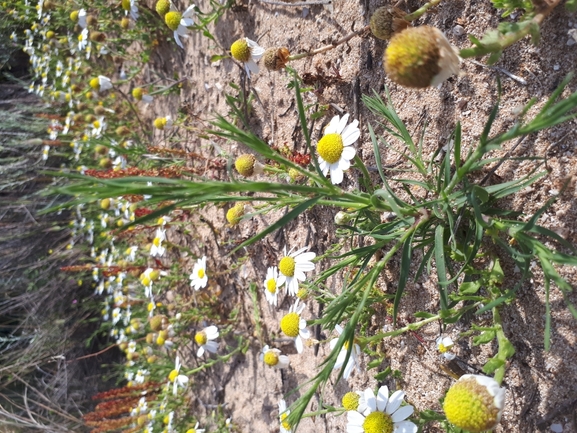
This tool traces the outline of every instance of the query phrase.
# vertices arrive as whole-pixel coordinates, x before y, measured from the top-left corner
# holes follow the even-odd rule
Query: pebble
[[[455,36],[460,36],[464,34],[465,32],[465,31],[464,27],[460,25],[457,25],[453,27],[452,31]]]
[[[557,64],[553,66],[553,70],[555,71],[558,71],[560,68],[560,66],[561,65]]]
[[[562,424],[552,424],[550,428],[551,430],[552,431],[556,433],[561,433],[563,432],[563,428]]]
[[[307,17],[309,13],[309,9],[308,7],[304,7],[302,11],[302,17],[305,18]]]

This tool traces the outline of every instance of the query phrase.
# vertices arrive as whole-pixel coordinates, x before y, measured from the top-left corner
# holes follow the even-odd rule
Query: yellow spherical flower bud
[[[135,99],[139,101],[143,99],[142,98],[144,94],[144,90],[140,87],[137,87],[132,90],[132,95]]]
[[[458,427],[473,433],[479,433],[488,430],[492,430],[500,421],[504,406],[505,392],[494,379],[485,376],[477,375],[464,375],[450,388],[446,395],[443,406],[448,421]]]
[[[376,9],[370,20],[370,28],[373,35],[378,38],[384,40],[389,40],[392,36],[408,27],[410,23],[404,19],[405,12],[394,6],[384,6]]]
[[[290,312],[282,318],[280,323],[280,327],[283,333],[289,337],[294,338],[298,336],[300,328],[299,329],[300,316],[295,312]]]
[[[460,61],[458,56],[454,49],[441,31],[431,26],[422,26],[418,27],[410,27],[393,36],[384,54],[384,65],[386,73],[394,82],[407,87],[424,88],[430,86],[437,86],[450,76],[458,73]]]
[[[95,90],[99,90],[100,86],[99,80],[98,77],[93,77],[89,82],[90,87],[94,89]]]
[[[163,17],[169,12],[170,8],[170,1],[168,0],[158,0],[156,4],[155,8],[158,14],[162,17]]]
[[[182,16],[180,12],[176,11],[170,11],[164,16],[165,22],[170,29],[174,31],[178,29]]]
[[[122,0],[121,3],[121,7],[126,11],[130,11],[131,7],[131,1],[129,0]]]
[[[226,214],[226,218],[230,225],[233,226],[239,223],[241,219],[244,214],[244,209],[245,207],[243,203],[237,203],[237,204],[228,210]]]
[[[167,123],[167,119],[165,118],[156,118],[153,123],[155,128],[162,130],[164,129]]]
[[[355,392],[350,391],[352,392],[347,392],[343,397],[341,401],[343,408],[347,410],[347,411],[354,410],[352,411],[357,410],[357,409],[359,405],[360,395]]]
[[[277,71],[283,69],[286,65],[288,61],[290,56],[290,51],[286,48],[283,47],[279,48],[270,48],[265,51],[263,57],[263,63],[267,69],[273,71]]]
[[[46,37],[47,39],[51,39],[55,37],[55,35],[54,31],[48,30],[50,31],[46,32]]]
[[[78,21],[79,11],[77,10],[75,10],[70,13],[70,19],[71,21],[76,22]]]
[[[235,167],[238,173],[245,177],[249,177],[254,174],[258,174],[263,172],[262,166],[256,159],[253,155],[249,154],[243,154],[236,159],[235,163]]]
[[[109,198],[107,198],[100,201],[100,207],[104,210],[105,210],[109,209],[111,201]]]
[[[233,43],[230,50],[233,58],[243,63],[248,62],[251,57],[251,51],[247,41],[245,38],[241,38]]]
[[[129,18],[125,17],[123,17],[120,21],[120,26],[125,30],[129,28],[130,22]]]

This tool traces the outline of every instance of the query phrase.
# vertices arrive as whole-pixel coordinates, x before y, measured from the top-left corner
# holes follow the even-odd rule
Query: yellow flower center
[[[450,347],[446,347],[443,343],[441,343],[438,345],[438,349],[441,354],[445,353],[449,351]]]
[[[205,273],[204,268],[203,270],[202,268],[198,270],[197,274],[198,278],[202,279],[203,278],[205,277]]]
[[[80,11],[75,10],[70,13],[70,17],[71,21],[76,22],[78,20],[79,12]]]
[[[246,39],[240,39],[236,41],[231,45],[231,53],[234,59],[243,62],[249,62],[251,55],[251,50]]]
[[[343,408],[347,410],[347,411],[352,410],[357,410],[359,403],[360,396],[357,393],[353,392],[348,392],[343,396],[342,401]]]
[[[159,0],[156,4],[156,10],[158,14],[162,17],[163,17],[169,12],[170,8],[170,4],[169,0]]]
[[[189,429],[185,432],[188,433],[196,433],[196,431],[193,427],[193,429]]]
[[[369,433],[393,433],[393,422],[390,416],[382,412],[377,411],[369,414],[365,419],[363,426],[364,432]]]
[[[100,88],[100,84],[98,78],[96,77],[94,78],[92,78],[89,82],[90,87],[94,89],[94,90],[98,90]]]
[[[154,127],[160,130],[163,130],[167,123],[167,122],[166,118],[156,118],[154,121]]]
[[[227,211],[226,218],[230,225],[235,225],[239,223],[241,219],[244,214],[244,204],[240,203],[237,203],[237,204]]]
[[[159,237],[155,237],[157,238],[154,238],[153,243],[156,247],[159,247],[161,243],[161,239]]]
[[[141,100],[143,96],[143,89],[139,87],[132,89],[132,96],[137,100]]]
[[[467,378],[459,381],[452,386],[447,393],[444,403],[444,410],[448,420],[456,426],[474,433],[482,432],[493,428],[498,421],[499,414],[499,410],[494,404],[494,399],[484,386],[480,384],[473,378]]]
[[[299,328],[300,316],[294,312],[290,312],[284,316],[281,320],[280,325],[282,332],[289,337],[294,338],[299,335]]]
[[[273,278],[271,278],[267,281],[266,286],[267,290],[271,293],[274,294],[276,293],[277,285],[276,280]]]
[[[127,11],[129,11],[131,8],[131,4],[130,0],[122,0],[121,4],[123,9]]]
[[[264,355],[264,359],[263,359],[265,363],[266,364],[270,366],[274,366],[278,363],[279,359],[279,357],[277,353],[271,350],[268,350]]]
[[[174,382],[176,379],[178,375],[178,371],[175,369],[170,372],[169,377],[170,382]]]
[[[253,155],[245,154],[238,157],[235,162],[235,167],[239,174],[247,177],[252,175],[254,171],[254,167],[256,159]]]
[[[165,14],[165,22],[170,29],[174,31],[177,30],[180,24],[181,18],[182,17],[180,12],[175,11],[171,11]]]
[[[341,157],[344,146],[341,135],[336,133],[331,133],[323,136],[317,145],[317,150],[320,156],[328,163],[333,164],[339,161]]]
[[[290,431],[291,427],[287,420],[288,416],[288,413],[285,412],[280,415],[280,421],[282,425],[285,430]]]
[[[294,276],[295,266],[296,264],[294,258],[293,258],[289,256],[285,256],[280,260],[279,265],[279,269],[282,274],[286,277],[292,277]]]
[[[206,344],[208,339],[205,331],[199,331],[201,332],[197,332],[195,336],[195,340],[197,344],[202,345]]]

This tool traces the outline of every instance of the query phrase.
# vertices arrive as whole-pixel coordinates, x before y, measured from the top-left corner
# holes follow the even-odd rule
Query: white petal
[[[329,164],[320,157],[319,158],[319,168],[323,174],[324,175],[326,176],[329,170]]]
[[[332,351],[336,345],[336,344],[338,340],[339,339],[332,339],[331,341],[330,339],[329,346]]]
[[[340,120],[337,127],[336,133],[341,134],[345,128],[348,121],[349,115],[348,113],[344,115]]]
[[[355,121],[346,127],[342,134],[342,138],[344,146],[347,146],[352,144],[357,141],[360,136],[360,130],[357,126],[358,122],[356,119]]]
[[[402,421],[402,422],[395,424],[394,425],[394,433],[417,433],[418,429],[416,425],[413,423],[409,421]]]
[[[377,404],[375,396],[372,390],[373,389],[368,388],[364,391],[365,401],[365,402],[371,413],[377,410]]]
[[[295,262],[297,257],[297,256],[301,255],[302,252],[308,251],[309,247],[307,246],[305,246],[289,254],[291,258],[292,257],[295,258]]]
[[[201,357],[204,353],[205,350],[204,347],[201,346],[198,350],[197,353],[197,357]]]
[[[188,7],[182,15],[183,18],[190,18],[194,17],[196,13],[195,11],[195,7],[196,6],[192,5]]]
[[[304,339],[309,339],[311,334],[309,329],[304,328],[299,331],[299,335]]]
[[[341,161],[344,159],[349,160],[353,159],[355,157],[356,153],[356,148],[352,146],[345,146],[343,149],[341,156]]]
[[[333,117],[327,126],[324,131],[324,135],[330,134],[335,132],[336,134],[339,123],[340,118],[338,115]]]
[[[387,405],[389,395],[389,391],[387,386],[383,386],[379,388],[377,398],[377,402],[378,410],[382,412],[383,411],[384,411]]]
[[[309,262],[315,258],[316,258],[316,253],[312,252],[305,252],[307,253],[303,253],[295,257],[295,262],[298,264],[305,262]]]
[[[395,412],[400,406],[403,400],[405,394],[404,392],[399,390],[400,391],[395,391],[391,396],[389,400],[389,402],[386,408],[386,413],[390,415],[391,414]]]
[[[413,406],[409,405],[400,408],[391,415],[392,421],[395,423],[402,421],[406,419],[411,416],[414,411],[414,410]]]
[[[331,183],[335,185],[342,183],[343,179],[344,179],[344,175],[343,171],[339,168],[338,167],[335,169],[331,169]]]
[[[297,351],[299,354],[302,353],[304,348],[302,338],[301,340],[300,336],[297,336],[295,339],[295,344]]]
[[[214,341],[207,341],[207,342],[204,346],[206,349],[207,350],[212,353],[216,353],[218,350],[218,343]]]
[[[348,160],[341,158],[341,159],[338,164],[338,169],[345,171],[349,169],[351,165],[351,164]]]
[[[351,373],[355,366],[355,363],[351,353],[351,356],[348,361],[343,374],[343,378],[346,380],[348,379]]]
[[[255,62],[259,60],[262,56],[264,54],[265,50],[263,47],[257,46],[252,48],[251,49],[251,57]]]
[[[181,43],[179,35],[177,31],[174,31],[174,37],[177,44],[180,48],[184,49],[182,42]]]
[[[333,369],[339,369],[343,366],[346,356],[347,353],[346,350],[341,350],[338,355],[334,366]]]
[[[245,67],[249,69],[251,73],[255,74],[259,73],[259,67],[252,58],[245,63]],[[249,74],[248,74],[249,76],[251,75]]]
[[[212,340],[216,339],[219,335],[219,332],[217,327],[213,325],[209,326],[210,327],[205,328],[206,335],[208,340]]]
[[[348,411],[347,414],[347,431],[349,431],[348,428],[353,426],[357,426],[361,428],[360,432],[362,433],[363,431],[362,426],[365,420],[365,416],[356,411]]]

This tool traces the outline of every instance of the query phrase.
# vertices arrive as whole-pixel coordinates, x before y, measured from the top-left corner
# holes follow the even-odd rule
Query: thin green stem
[[[439,4],[442,0],[431,0],[431,1],[427,3],[412,13],[408,14],[404,17],[405,20],[411,22],[415,20],[421,16],[429,9]]]

